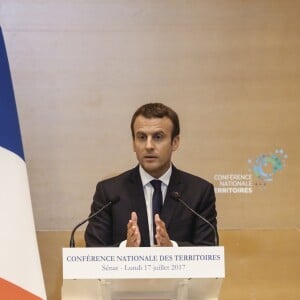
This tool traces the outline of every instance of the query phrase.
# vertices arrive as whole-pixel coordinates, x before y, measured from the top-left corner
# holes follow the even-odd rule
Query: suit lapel
[[[179,172],[173,165],[172,168],[172,172],[165,199],[161,214],[161,219],[165,222],[167,230],[170,222],[173,217],[177,207],[180,204],[176,200],[172,198],[172,192],[177,192],[181,193],[181,188],[182,190],[181,183],[181,177]]]
[[[131,187],[130,191],[132,207],[133,211],[136,211],[138,218],[138,224],[142,240],[141,242],[142,246],[150,246],[149,230],[147,212],[145,198],[142,183],[139,172],[139,167],[136,167],[133,171],[130,177],[130,183]]]

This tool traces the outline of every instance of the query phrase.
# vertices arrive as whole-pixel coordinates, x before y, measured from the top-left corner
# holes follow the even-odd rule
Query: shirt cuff
[[[121,248],[125,248],[126,246],[126,242],[128,241],[125,240],[121,242],[119,246]]]
[[[175,247],[179,247],[177,243],[177,242],[171,240],[172,246]]]

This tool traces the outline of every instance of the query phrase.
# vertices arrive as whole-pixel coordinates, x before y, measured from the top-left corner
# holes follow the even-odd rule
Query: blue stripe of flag
[[[7,55],[3,36],[1,26],[0,29],[0,146],[5,148],[15,153],[19,156],[24,160],[24,155],[19,125],[16,105],[11,77]]]

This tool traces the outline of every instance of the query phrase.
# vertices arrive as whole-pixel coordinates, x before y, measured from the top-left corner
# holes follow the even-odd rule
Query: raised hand
[[[132,212],[131,214],[131,218],[128,223],[127,226],[127,238],[126,247],[139,247],[141,242],[141,237],[139,229],[137,222],[137,216],[136,212]]]
[[[155,215],[156,232],[155,236],[157,244],[156,246],[165,247],[172,247],[173,245],[169,237],[168,233],[166,229],[165,223],[161,220],[158,214]]]

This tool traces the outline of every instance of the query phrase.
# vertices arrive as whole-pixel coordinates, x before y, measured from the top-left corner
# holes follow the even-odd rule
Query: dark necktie
[[[155,214],[160,214],[162,207],[163,201],[162,196],[161,185],[161,181],[159,180],[153,180],[150,182],[154,189],[154,191],[152,199],[152,204],[153,222],[153,235],[155,236],[156,231],[155,227],[155,223],[154,218]],[[155,242],[155,238],[154,236],[154,240]]]

